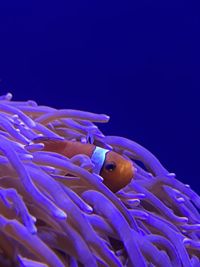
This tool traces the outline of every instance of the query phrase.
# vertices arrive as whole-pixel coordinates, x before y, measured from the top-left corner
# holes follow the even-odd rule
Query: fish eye
[[[116,165],[114,162],[109,162],[105,164],[105,169],[110,172],[112,172],[114,169],[115,171]]]

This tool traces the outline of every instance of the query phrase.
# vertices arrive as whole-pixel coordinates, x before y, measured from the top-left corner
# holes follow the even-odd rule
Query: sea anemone
[[[200,266],[200,212],[200,197],[188,185],[184,184],[175,178],[175,174],[168,172],[154,155],[137,143],[122,137],[112,136],[105,136],[94,123],[108,122],[108,116],[76,110],[66,109],[58,110],[54,108],[39,105],[33,101],[22,102],[10,100],[13,96],[9,93],[0,97],[0,266],[4,267],[11,266],[43,267],[84,266],[90,267],[103,266],[131,266],[135,267],[154,266],[181,267]],[[95,145],[112,150],[130,159],[137,170],[134,178],[126,187],[115,193],[111,191],[103,184],[101,176],[92,172],[92,163],[89,157],[82,155],[70,159],[57,153],[43,150],[44,143],[34,143],[33,140],[41,136],[54,138],[87,142],[88,136],[92,137]]]

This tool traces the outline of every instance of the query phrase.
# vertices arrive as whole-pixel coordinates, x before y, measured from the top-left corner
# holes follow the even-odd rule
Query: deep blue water
[[[106,134],[118,135],[133,139],[152,151],[171,172],[175,172],[180,180],[191,185],[193,189],[200,193],[199,171],[200,163],[199,153],[200,149],[200,123],[199,119],[200,107],[200,23],[199,8],[191,1],[134,1],[57,1],[34,3],[30,1],[0,1],[0,88],[2,93],[9,91],[13,93],[15,100],[22,100],[33,99],[42,104],[63,108],[72,108],[107,114],[111,116],[110,124],[101,127]]]

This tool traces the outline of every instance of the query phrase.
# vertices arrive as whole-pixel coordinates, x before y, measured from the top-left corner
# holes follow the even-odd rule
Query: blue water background
[[[0,93],[13,92],[15,100],[21,100],[34,99],[40,104],[50,105],[58,108],[71,108],[107,114],[111,116],[110,123],[100,128],[107,134],[123,136],[137,141],[155,154],[169,171],[175,172],[180,180],[191,185],[200,194],[200,177],[199,173],[200,163],[200,122],[199,118],[200,110],[200,22],[199,7],[192,1],[63,1],[0,1]]]

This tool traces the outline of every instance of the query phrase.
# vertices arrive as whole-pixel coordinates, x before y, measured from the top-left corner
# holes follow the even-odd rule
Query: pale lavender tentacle
[[[19,265],[19,267],[48,267],[48,265],[43,263],[34,261],[21,256],[22,255],[18,255],[17,257]]]
[[[54,216],[57,216],[61,218],[66,218],[66,214],[47,198],[36,188],[31,179],[25,167],[20,160],[16,152],[15,152],[7,141],[1,137],[0,150],[6,155],[9,160],[11,164],[18,174],[26,190],[37,200],[42,204],[48,208]]]
[[[26,115],[18,109],[12,106],[8,105],[7,105],[0,103],[0,109],[6,112],[16,115],[18,115],[21,120],[29,127],[31,128],[35,127],[36,124],[35,123],[31,118]]]
[[[96,114],[88,112],[76,110],[66,109],[62,110],[58,110],[54,112],[50,112],[47,114],[41,116],[36,119],[36,122],[39,122],[44,124],[47,121],[51,120],[51,117],[63,118],[67,117],[75,119],[85,119],[90,120],[94,122],[106,122],[109,120],[109,116],[102,114]]]
[[[51,267],[64,267],[63,263],[62,263],[52,250],[50,250],[48,246],[44,243],[35,235],[30,234],[26,228],[16,220],[10,220],[1,215],[0,216],[0,229],[8,235],[22,243],[23,245],[27,245],[32,247],[33,251],[39,255],[47,261]],[[14,235],[11,234],[14,233]]]
[[[8,188],[6,189],[0,188],[0,196],[2,199],[5,205],[7,205],[10,209],[10,203],[7,198],[10,198],[12,201],[13,206],[18,215],[22,218],[22,221],[27,228],[29,232],[35,234],[37,231],[37,229],[35,225],[36,219],[35,217],[31,216],[22,198],[17,192],[16,190],[12,188]]]
[[[139,156],[140,156],[143,162],[152,169],[155,174],[155,175],[159,176],[160,175],[164,175],[168,174],[168,172],[161,164],[158,160],[153,154],[143,147],[135,142],[132,141],[125,138],[113,136],[106,136],[103,140],[107,143],[111,145],[122,146],[127,149],[132,150]]]
[[[174,221],[178,223],[183,223],[188,221],[188,218],[186,217],[180,217],[175,215],[170,208],[169,208],[161,201],[157,198],[150,192],[144,188],[143,188],[137,184],[136,183],[132,183],[132,185],[137,191],[145,194],[146,196],[147,201],[150,201],[154,207],[156,207],[161,212],[168,218],[172,221]]]
[[[133,141],[115,136],[105,136],[93,122],[108,122],[109,116],[74,110],[60,110],[44,106],[39,106],[35,101],[11,101],[12,95],[8,94],[0,97],[0,182],[1,186],[0,195],[2,199],[1,203],[4,214],[15,216],[16,220],[10,220],[0,215],[0,227],[8,242],[0,241],[0,265],[6,266],[12,263],[22,266],[34,267],[47,266],[54,267],[56,261],[67,266],[78,266],[82,265],[90,267],[105,266],[140,266],[141,262],[133,253],[135,245],[140,252],[141,259],[146,267],[171,266],[182,267],[199,266],[200,246],[200,196],[188,186],[177,180],[174,173],[169,173],[162,165],[157,158],[146,149]],[[130,184],[115,194],[108,189],[103,183],[103,177],[94,174],[91,161],[87,156],[77,155],[71,159],[56,153],[41,151],[45,144],[30,142],[40,136],[78,141],[86,144],[90,141],[95,145],[115,151],[126,159],[131,160],[137,170]],[[50,262],[48,257],[44,255],[44,250],[37,250],[34,246],[42,243],[46,246],[48,254],[54,257],[54,263]],[[3,261],[2,257],[12,260]],[[36,237],[34,245],[32,236]],[[61,256],[60,260],[55,253]],[[37,219],[35,223],[33,216]]]
[[[134,235],[134,231],[132,234],[131,229],[126,221],[122,215],[114,206],[114,205],[109,202],[107,198],[103,196],[104,195],[100,193],[95,191],[90,190],[83,193],[82,196],[88,203],[92,205],[97,212],[99,212],[108,218],[108,219],[113,225],[115,229],[118,233],[120,237],[123,241],[130,258],[131,262],[133,266],[138,267],[146,266],[146,264],[137,244],[136,240],[130,236]]]
[[[19,133],[20,132],[16,130],[18,129],[15,129],[11,123],[1,114],[0,115],[0,127],[1,127],[11,135],[12,137],[20,142],[25,143],[23,144],[28,144],[29,142],[29,140]]]

